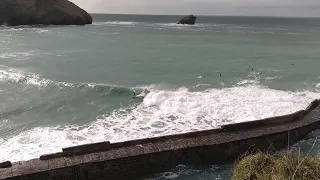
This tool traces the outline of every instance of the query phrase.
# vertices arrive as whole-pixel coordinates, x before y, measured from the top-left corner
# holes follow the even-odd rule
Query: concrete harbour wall
[[[216,129],[182,134],[136,140],[118,143],[104,142],[65,148],[60,152],[41,156],[40,158],[27,161],[14,163],[6,162],[0,165],[0,179],[20,180],[65,179],[83,179],[94,180],[115,179],[117,180],[138,179],[157,173],[169,170],[180,164],[191,165],[207,165],[224,163],[235,160],[238,156],[249,150],[280,150],[299,141],[311,132],[320,128],[320,111],[319,100],[314,100],[306,110],[302,110],[291,114],[254,121],[235,124],[224,125],[220,129]]]

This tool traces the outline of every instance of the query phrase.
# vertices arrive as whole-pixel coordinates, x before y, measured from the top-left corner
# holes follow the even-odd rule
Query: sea
[[[14,162],[37,158],[41,155],[60,151],[65,147],[104,141],[119,142],[129,140],[218,128],[224,124],[250,121],[294,112],[305,108],[315,99],[320,98],[320,18],[243,17],[199,16],[195,25],[177,25],[182,16],[134,15],[120,15],[92,14],[94,21],[92,25],[80,26],[20,26],[14,27],[0,26],[0,161],[10,160]],[[232,172],[232,164],[210,166],[201,168],[191,167],[182,164],[171,170],[155,175],[150,179],[159,180],[195,180],[230,179]],[[315,132],[296,145],[304,151],[318,153],[320,144],[316,142],[320,132]]]

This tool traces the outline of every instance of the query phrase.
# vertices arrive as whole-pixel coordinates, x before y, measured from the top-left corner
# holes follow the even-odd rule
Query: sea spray
[[[47,153],[58,152],[64,147],[94,142],[107,141],[116,142],[148,137],[152,137],[208,129],[217,128],[226,123],[240,122],[253,120],[280,115],[288,114],[307,107],[310,102],[320,95],[319,93],[304,91],[306,92],[297,92],[283,91],[271,89],[257,85],[247,85],[235,87],[218,89],[209,89],[203,92],[191,92],[186,88],[180,88],[176,90],[158,90],[154,89],[149,93],[145,97],[141,103],[115,110],[111,113],[98,116],[95,122],[81,126],[73,125],[53,127],[39,127],[22,132],[15,136],[2,139],[0,161],[9,160],[14,161],[31,159]]]

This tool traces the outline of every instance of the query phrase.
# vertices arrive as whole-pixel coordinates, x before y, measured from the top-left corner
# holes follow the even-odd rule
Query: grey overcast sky
[[[208,15],[238,15],[269,16],[284,16],[307,17],[320,17],[320,0],[70,0],[82,8],[91,13],[108,13],[112,14],[116,13],[123,14],[169,14],[171,15],[176,14],[180,15],[185,14]]]

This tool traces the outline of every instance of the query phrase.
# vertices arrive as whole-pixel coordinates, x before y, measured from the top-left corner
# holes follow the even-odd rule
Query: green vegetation
[[[308,156],[303,156],[299,154],[289,153],[283,153],[276,156],[272,156],[268,154],[259,152],[261,153],[252,154],[245,156],[235,163],[232,180],[315,180],[320,179],[320,159],[318,156],[314,156],[306,155]]]

